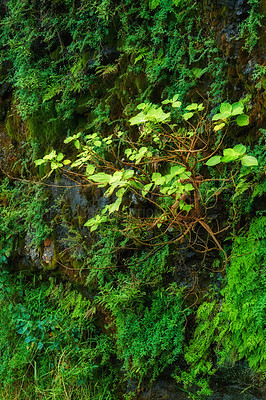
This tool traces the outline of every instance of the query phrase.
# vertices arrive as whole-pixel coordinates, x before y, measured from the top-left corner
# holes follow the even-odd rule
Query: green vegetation
[[[217,2],[169,0],[124,0],[117,2],[106,0],[56,0],[50,1],[8,0],[0,3],[0,360],[0,398],[4,400],[130,400],[139,398],[162,378],[171,380],[192,399],[207,400],[212,393],[217,375],[230,373],[237,366],[248,371],[251,381],[245,388],[241,378],[238,384],[244,394],[261,387],[266,376],[266,354],[265,341],[266,301],[265,132],[262,128],[265,84],[262,50],[263,2],[258,0]]]

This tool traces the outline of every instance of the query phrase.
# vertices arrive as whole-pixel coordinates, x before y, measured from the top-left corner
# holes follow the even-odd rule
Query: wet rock
[[[28,266],[26,265],[31,265],[38,269],[42,269],[42,266],[40,258],[40,253],[39,249],[35,246],[33,241],[34,239],[34,232],[30,231],[28,231],[25,237],[24,248],[22,252],[21,253],[21,261],[23,265]]]
[[[54,245],[51,241],[50,239],[46,239],[44,244],[44,248],[42,256],[42,259],[46,265],[47,263],[49,267],[50,266],[53,264],[55,253]]]
[[[151,389],[140,394],[138,398],[140,400],[187,400],[188,398],[187,394],[179,389],[178,389],[176,384],[174,381],[164,380],[159,380]]]

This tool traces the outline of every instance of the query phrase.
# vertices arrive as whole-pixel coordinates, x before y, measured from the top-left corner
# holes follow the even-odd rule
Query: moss
[[[13,107],[8,114],[6,118],[5,123],[6,132],[13,142],[17,143],[21,142],[21,128],[22,122],[20,117],[15,111]]]
[[[46,110],[42,109],[36,114],[30,117],[27,122],[27,128],[28,138],[35,139],[38,141],[42,150],[53,147],[57,145],[64,140],[67,134],[68,129],[74,130],[75,124],[73,120],[63,120],[58,117],[55,111],[51,105],[50,110]]]

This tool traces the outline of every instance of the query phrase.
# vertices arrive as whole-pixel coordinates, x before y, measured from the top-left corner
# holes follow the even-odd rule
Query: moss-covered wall
[[[265,348],[261,338],[265,333],[264,304],[265,274],[264,233],[265,167],[264,143],[265,101],[265,6],[263,1],[220,0],[212,1],[149,0],[112,2],[108,0],[82,1],[27,1],[0,1],[0,262],[1,266],[0,283],[4,289],[1,297],[0,334],[5,319],[10,318],[12,322],[0,344],[2,398],[59,400],[76,398],[117,400],[138,398],[211,399],[210,388],[229,399],[263,399],[263,377],[265,373]],[[177,93],[184,105],[203,102],[207,112],[203,119],[212,146],[220,146],[220,150],[242,143],[260,161],[257,169],[237,171],[229,188],[226,183],[231,171],[222,167],[215,173],[204,164],[197,169],[199,186],[203,174],[207,180],[206,189],[215,199],[207,213],[198,217],[203,220],[177,243],[174,236],[179,233],[171,227],[140,228],[155,210],[130,192],[124,206],[130,205],[133,216],[139,215],[139,226],[132,223],[133,218],[122,213],[93,233],[83,224],[114,199],[104,197],[104,189],[83,179],[78,169],[52,172],[43,164],[36,168],[34,161],[55,150],[73,159],[78,149],[64,143],[65,137],[82,132],[82,136],[96,132],[103,138],[114,132],[125,131],[133,141],[142,132],[129,124],[140,102],[159,103]],[[209,130],[211,119],[223,101],[231,103],[241,100],[249,117],[249,125],[231,127],[226,137]],[[226,266],[218,246],[209,252],[200,251],[203,242],[211,242],[211,230],[204,229],[204,224],[219,232],[219,245],[228,256]],[[226,388],[224,380],[231,370],[238,387],[236,391]],[[254,245],[254,255],[242,254],[245,240]],[[99,163],[108,172],[113,165],[110,154],[105,166],[103,153]],[[238,277],[241,269],[256,283],[249,285]],[[219,175],[223,183],[211,183]],[[245,315],[243,307],[249,309],[249,320]],[[13,338],[18,338],[18,351]],[[114,161],[118,166],[123,157]],[[5,342],[11,350],[7,352]]]

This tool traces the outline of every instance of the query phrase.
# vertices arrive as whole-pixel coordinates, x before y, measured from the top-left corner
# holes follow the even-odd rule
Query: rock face
[[[200,24],[205,39],[197,31],[199,22],[191,23],[189,34],[193,40],[188,43],[184,37],[182,61],[184,68],[192,70],[185,75],[178,75],[168,63],[172,53],[178,58],[180,49],[168,48],[169,55],[159,48],[171,40],[165,37],[159,40],[165,26],[161,22],[151,28],[145,18],[154,4],[153,14],[158,12],[158,22],[163,13],[159,7],[160,1],[148,2],[147,9],[141,16],[140,23],[134,21],[135,6],[132,1],[131,28],[137,26],[134,40],[138,43],[142,38],[141,23],[158,33],[158,42],[148,43],[136,50],[136,43],[127,42],[121,33],[116,37],[120,22],[115,14],[111,16],[103,9],[98,20],[106,23],[101,29],[108,32],[108,44],[100,44],[100,50],[86,48],[74,55],[70,52],[74,47],[69,31],[57,31],[57,47],[35,41],[27,51],[41,68],[41,56],[45,53],[50,65],[58,64],[59,71],[67,61],[68,54],[75,62],[60,82],[50,86],[51,92],[35,97],[39,107],[22,119],[20,112],[20,99],[13,94],[16,90],[7,79],[7,71],[13,68],[6,60],[0,67],[0,177],[3,181],[7,176],[12,185],[15,180],[38,181],[47,186],[49,204],[42,217],[51,229],[39,245],[35,245],[36,231],[30,225],[23,238],[17,240],[11,263],[17,262],[20,270],[32,271],[53,276],[57,275],[78,285],[81,292],[92,299],[97,295],[95,288],[98,276],[96,271],[91,286],[91,294],[85,286],[89,261],[85,252],[96,243],[84,223],[109,203],[103,189],[87,188],[78,178],[57,174],[55,178],[42,179],[47,171],[40,168],[38,172],[32,161],[50,152],[52,147],[66,150],[63,140],[70,133],[99,131],[108,134],[122,122],[123,130],[129,130],[128,117],[135,109],[136,98],[157,102],[179,88],[187,87],[185,98],[211,100],[214,108],[220,103],[219,92],[213,89],[214,83],[225,88],[223,94],[231,103],[243,99],[249,111],[250,125],[230,135],[230,146],[235,139],[248,145],[256,141],[264,124],[266,99],[265,80],[260,72],[265,64],[263,28],[250,19],[246,22],[254,1],[238,0],[200,1],[197,11],[202,13]],[[202,272],[202,256],[190,249],[183,242],[171,261],[174,272],[168,273],[167,280],[189,290],[187,300],[190,307],[205,299],[210,287],[215,292],[225,278],[222,271],[210,276],[216,255],[203,258],[209,269]],[[240,372],[237,366],[231,370],[232,376],[224,371],[219,378],[219,373],[210,381],[214,394],[201,400],[266,400],[265,391],[254,389],[255,385]],[[128,381],[127,392],[135,391],[137,400],[188,400],[190,395],[176,384],[169,372],[158,378],[152,386],[148,384],[139,389],[134,381]],[[115,320],[111,311],[104,308],[104,301],[87,315],[91,318],[96,317],[99,330],[113,337],[116,333]],[[55,9],[42,13],[37,6],[36,17],[40,26],[43,18],[56,10],[63,12],[65,2],[55,1]],[[203,40],[210,41],[207,60],[197,52]],[[127,265],[123,253],[119,253],[116,269],[122,274]],[[223,206],[216,206],[209,217],[214,220],[224,213]],[[154,69],[142,70],[138,63],[154,60]],[[0,18],[6,14],[8,0],[0,0]],[[263,202],[258,201],[252,212],[259,213],[263,212]],[[107,267],[112,275],[112,258],[108,265],[97,264],[98,271]],[[244,44],[249,36],[253,35],[255,46]],[[138,205],[134,193],[129,200],[133,206]],[[31,91],[22,81],[19,91]],[[155,289],[152,284],[142,289],[148,292]],[[194,327],[191,316],[185,323]],[[132,271],[132,278],[137,287],[138,280]],[[173,88],[164,87],[172,79]],[[265,6],[262,1],[257,10],[263,10]],[[115,281],[109,292],[117,290]],[[203,63],[211,64],[213,57],[213,70]],[[0,198],[1,204],[5,206],[5,199]],[[154,53],[150,53],[150,47],[154,47]],[[83,83],[88,85],[83,92]],[[107,22],[113,18],[110,27]],[[169,17],[169,27],[173,23]],[[69,85],[72,89],[64,91]],[[100,279],[105,282],[104,274]],[[31,143],[31,150],[26,146]],[[149,80],[154,79],[152,86]]]

